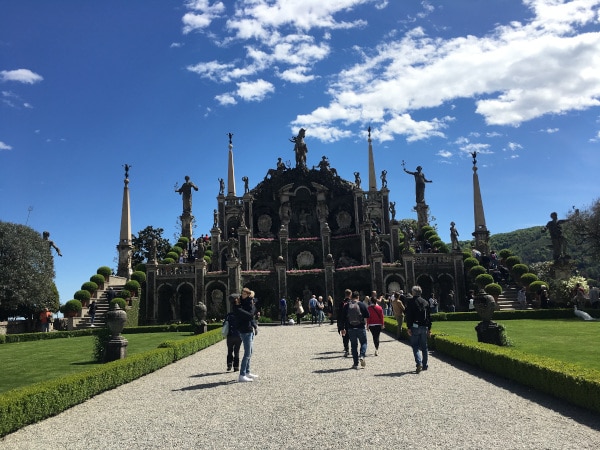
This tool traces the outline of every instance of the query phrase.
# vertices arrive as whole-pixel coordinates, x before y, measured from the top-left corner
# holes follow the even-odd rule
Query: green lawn
[[[561,320],[515,320],[499,321],[505,328],[513,348],[522,352],[543,356],[589,368],[600,370],[600,359],[598,355],[600,351],[600,321],[589,322],[574,318]],[[477,342],[477,336],[474,328],[478,322],[465,322],[441,321],[433,323],[432,332],[445,334],[470,339]]]
[[[6,344],[0,345],[0,359],[1,363],[0,378],[0,393],[8,390],[86,370],[98,365],[93,360],[93,354],[94,338],[90,336],[83,337],[45,340]],[[157,348],[159,344],[165,341],[189,338],[192,334],[179,332],[165,333],[155,333],[129,334],[123,336],[128,340],[127,355],[133,355]]]

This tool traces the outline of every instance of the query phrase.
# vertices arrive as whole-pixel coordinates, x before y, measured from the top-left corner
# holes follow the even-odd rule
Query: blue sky
[[[552,210],[562,217],[574,206],[583,208],[599,196],[600,157],[600,0],[393,1],[377,0],[264,0],[226,1],[142,0],[87,2],[76,0],[0,0],[0,220],[26,224],[41,232],[48,229],[65,256],[54,260],[62,304],[102,265],[116,266],[124,172],[122,166],[129,163],[132,229],[135,233],[149,225],[165,228],[165,236],[174,242],[182,203],[173,187],[188,175],[199,186],[193,205],[197,234],[209,233],[221,176],[226,179],[229,131],[233,135],[237,192],[244,188],[240,178],[247,175],[253,188],[279,158],[294,162],[293,145],[288,139],[305,127],[309,168],[326,155],[341,176],[352,181],[354,170],[368,178],[366,129],[371,125],[376,171],[387,170],[391,200],[396,202],[397,218],[414,218],[414,179],[402,171],[402,160],[410,171],[420,164],[429,180],[425,197],[443,239],[449,241],[449,223],[454,220],[463,240],[474,230],[471,151],[478,151],[479,174],[488,229],[494,234],[546,223]]]

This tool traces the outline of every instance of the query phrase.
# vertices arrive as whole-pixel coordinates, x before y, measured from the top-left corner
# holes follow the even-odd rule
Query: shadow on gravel
[[[416,375],[415,371],[413,370],[414,371],[400,372],[390,373],[376,374],[373,376],[378,377],[399,377],[407,375],[412,375],[410,374]]]
[[[233,380],[228,380],[230,381],[225,381],[210,383],[203,384],[192,386],[187,387],[179,389],[174,389],[173,392],[181,391],[200,390],[214,388],[221,386],[225,386],[237,383],[237,381]]]
[[[343,372],[350,370],[355,370],[350,367],[346,368],[346,367],[342,368],[336,368],[317,370],[313,371],[313,373],[324,374],[330,374],[334,373]]]
[[[600,432],[600,424],[598,420],[598,415],[592,411],[569,403],[545,393],[536,390],[532,388],[484,371],[478,368],[434,351],[430,351],[430,356],[438,359],[458,369],[468,373],[494,385],[540,405],[566,417],[572,418],[582,424]]]
[[[205,373],[193,375],[192,374],[191,378],[201,378],[211,376],[222,375],[223,373],[227,373],[224,371],[222,372]]]

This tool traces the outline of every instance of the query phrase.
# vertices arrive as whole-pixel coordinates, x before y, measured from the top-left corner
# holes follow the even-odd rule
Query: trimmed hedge
[[[25,426],[56,415],[101,393],[132,381],[144,375],[151,373],[180,359],[212,345],[224,339],[219,329],[178,341],[166,341],[156,349],[92,368],[87,371],[5,392],[0,399],[0,438]]]

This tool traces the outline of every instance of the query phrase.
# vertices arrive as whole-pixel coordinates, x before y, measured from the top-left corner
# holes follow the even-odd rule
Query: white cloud
[[[34,84],[43,80],[43,77],[35,73],[28,69],[15,69],[17,70],[4,71],[6,70],[0,71],[0,81],[15,81],[27,84]]]
[[[233,105],[237,104],[237,102],[234,96],[230,93],[226,93],[215,96],[215,98],[221,106],[222,105]]]
[[[249,101],[262,101],[266,96],[268,94],[275,91],[275,89],[273,85],[267,81],[261,79],[251,82],[243,82],[237,83],[238,89],[236,94],[244,100]]]
[[[513,152],[519,150],[523,148],[520,144],[512,142],[509,142],[507,145],[508,150],[513,151]]]
[[[578,30],[586,26],[598,25],[598,0],[573,0],[565,4],[554,0],[527,0],[526,4],[537,14],[528,24],[514,23],[498,26],[490,34],[480,37],[469,35],[445,40],[429,38],[423,29],[415,28],[398,40],[390,40],[381,44],[373,52],[365,51],[363,61],[341,72],[329,89],[331,100],[328,106],[321,106],[309,114],[298,116],[295,121],[329,126],[338,122],[345,127],[370,121],[389,133],[381,138],[388,139],[399,133],[408,135],[409,141],[443,135],[438,127],[432,126],[429,130],[396,125],[400,120],[409,124],[412,111],[438,107],[457,99],[474,98],[475,112],[484,117],[487,124],[516,126],[547,114],[559,114],[572,110],[581,110],[600,105],[600,33]]]
[[[452,152],[445,150],[442,150],[438,151],[437,155],[443,158],[450,158],[453,154]]]
[[[225,7],[223,3],[219,1],[211,5],[209,0],[195,0],[187,2],[186,6],[195,12],[188,12],[183,16],[182,21],[184,25],[182,33],[187,34],[193,31],[204,29],[206,28],[225,11]]]
[[[12,150],[12,147],[9,145],[1,141],[0,142],[0,151],[3,150]]]
[[[183,44],[179,42],[174,42],[170,44],[170,48],[179,48],[183,46]]]
[[[546,129],[541,129],[540,132],[547,133],[547,134],[551,134],[555,133],[559,131],[559,128],[548,128]]]
[[[306,83],[313,80],[316,77],[313,75],[305,75],[305,72],[309,70],[309,68],[305,67],[298,66],[291,69],[285,70],[277,75],[282,79],[294,83]]]

